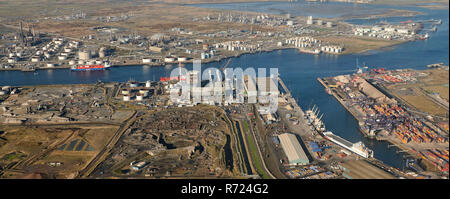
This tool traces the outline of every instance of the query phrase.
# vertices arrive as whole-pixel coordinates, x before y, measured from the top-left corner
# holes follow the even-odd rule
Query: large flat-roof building
[[[288,159],[289,163],[289,165],[304,165],[309,164],[309,160],[305,152],[299,142],[297,138],[294,134],[286,133],[285,133],[278,136],[279,139],[282,147]]]

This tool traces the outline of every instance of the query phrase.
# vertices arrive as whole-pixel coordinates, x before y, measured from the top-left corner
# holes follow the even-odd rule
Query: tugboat
[[[332,90],[331,89],[327,87],[325,90],[326,93],[330,95],[332,95]]]
[[[421,40],[425,40],[429,39],[429,35],[427,32],[424,36],[419,38]]]

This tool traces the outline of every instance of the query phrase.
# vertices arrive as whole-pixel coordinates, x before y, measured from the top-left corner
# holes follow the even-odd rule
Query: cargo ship
[[[106,62],[102,64],[80,65],[72,66],[71,69],[73,71],[91,71],[100,70],[104,70],[110,67],[110,64],[107,62]]]
[[[331,132],[325,132],[323,133],[325,137],[325,138],[354,153],[365,158],[373,158],[373,151],[366,147],[361,141],[356,143],[352,143],[336,135]]]
[[[322,121],[323,113],[320,117],[318,108],[315,108],[315,104],[312,109],[306,111],[306,113],[305,117],[307,120],[308,124],[314,128],[317,132],[321,133],[325,131],[325,125]]]

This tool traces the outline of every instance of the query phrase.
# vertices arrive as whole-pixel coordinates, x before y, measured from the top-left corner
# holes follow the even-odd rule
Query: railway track
[[[89,176],[89,175],[101,161],[103,161],[118,141],[119,139],[134,121],[136,117],[137,113],[136,110],[132,115],[132,116],[122,123],[117,131],[108,143],[95,157],[85,168],[80,171],[76,178],[81,178]]]

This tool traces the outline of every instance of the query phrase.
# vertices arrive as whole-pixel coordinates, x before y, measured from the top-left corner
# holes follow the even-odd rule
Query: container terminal
[[[387,141],[396,146],[402,151],[407,153],[419,162],[420,168],[415,170],[422,170],[435,171],[444,175],[448,175],[448,152],[449,148],[448,119],[448,89],[435,90],[440,86],[428,86],[431,79],[435,82],[431,84],[443,86],[448,85],[448,67],[441,64],[429,65],[427,70],[419,71],[403,69],[388,71],[383,68],[347,75],[325,78],[319,78],[318,81],[359,121],[360,129],[364,136],[381,141]]]

